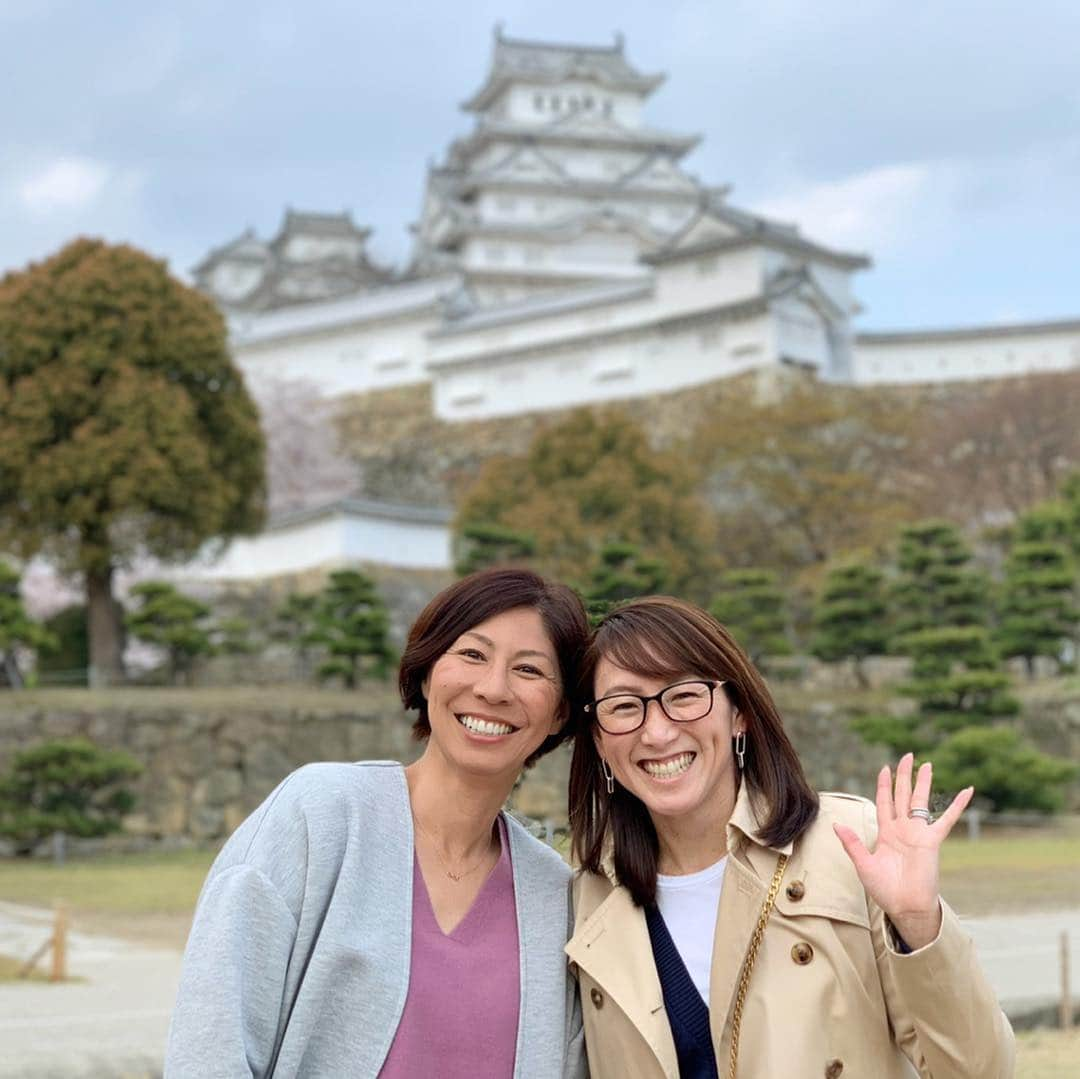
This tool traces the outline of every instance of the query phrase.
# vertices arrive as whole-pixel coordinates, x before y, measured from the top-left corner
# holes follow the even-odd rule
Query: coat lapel
[[[592,978],[606,995],[618,1006],[652,1049],[665,1075],[672,1079],[679,1079],[678,1062],[643,910],[635,907],[626,888],[615,888],[577,930],[567,944],[566,951],[571,961]]]

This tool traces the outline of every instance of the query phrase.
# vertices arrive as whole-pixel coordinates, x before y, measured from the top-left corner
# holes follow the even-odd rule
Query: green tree
[[[917,424],[916,410],[893,395],[824,384],[802,377],[794,377],[781,384],[777,393],[750,399],[733,390],[724,403],[705,419],[691,440],[693,458],[703,466],[712,504],[716,507],[719,547],[727,565],[784,569],[819,566],[850,550],[884,545],[900,523],[911,516],[915,487],[902,460]]]
[[[1059,661],[1064,647],[1074,631],[1080,614],[1075,603],[1076,573],[1066,549],[1060,543],[1034,541],[1015,544],[1009,553],[1005,569],[1005,579],[998,611],[997,643],[1004,657],[1023,657],[1030,679],[1035,676],[1035,658],[1041,655]]]
[[[0,561],[0,686],[6,685],[18,689],[25,683],[18,662],[18,650],[23,649],[32,651],[47,650],[55,646],[55,638],[41,625],[30,618],[25,611],[19,591],[20,575],[7,562]]]
[[[755,664],[765,664],[769,656],[791,655],[792,648],[787,636],[787,602],[773,571],[757,569],[736,569],[725,572],[720,578],[720,589],[710,609],[712,614],[728,629],[745,650]]]
[[[995,811],[1016,810],[1035,810],[1047,813],[1060,812],[1064,803],[1063,787],[1077,776],[1079,770],[1076,764],[1048,756],[1025,744],[1016,731],[1002,727],[989,728],[971,728],[959,731],[941,743],[934,753],[935,782],[943,789],[956,791],[973,784],[981,797],[988,800]]]
[[[714,564],[712,511],[697,493],[697,476],[688,459],[676,453],[656,451],[640,427],[619,410],[596,414],[583,408],[538,434],[525,454],[490,460],[462,496],[455,528],[457,536],[476,523],[495,524],[535,539],[535,564],[543,571],[566,580],[581,580],[607,543],[622,542],[634,545],[645,559],[657,559],[668,568],[670,587],[677,593],[706,598]]]
[[[627,543],[609,543],[602,547],[587,583],[580,589],[591,621],[595,625],[611,610],[620,603],[635,597],[654,594],[664,591],[668,577],[667,569],[659,559],[642,557],[635,545]]]
[[[896,650],[904,653],[903,641],[910,634],[928,628],[982,625],[987,621],[991,585],[986,575],[967,568],[973,555],[955,526],[947,521],[929,520],[905,526],[900,533],[897,563],[900,572],[898,580],[889,597],[889,604],[892,611]]]
[[[859,685],[865,687],[868,683],[862,665],[865,658],[886,653],[890,634],[886,623],[887,613],[883,572],[873,567],[860,563],[851,563],[830,569],[823,586],[813,616],[813,634],[810,644],[810,653],[827,662],[836,662],[850,659]]]
[[[25,558],[42,552],[63,571],[80,573],[85,581],[90,641],[90,682],[95,685],[122,678],[122,640],[112,596],[114,572],[142,552],[166,561],[189,559],[209,541],[255,531],[262,525],[264,498],[263,441],[256,409],[227,350],[224,320],[210,299],[170,277],[165,265],[132,248],[79,238],[51,258],[0,280],[0,545]]]
[[[56,832],[82,837],[100,836],[119,830],[123,816],[133,808],[134,798],[126,783],[140,774],[142,766],[126,752],[101,748],[84,739],[69,739],[43,743],[16,754],[6,775],[0,778],[0,834],[14,840],[18,853],[31,854],[39,843]]]
[[[290,593],[278,606],[272,616],[269,633],[271,639],[289,646],[295,656],[298,676],[307,680],[311,674],[311,652],[313,644],[312,635],[315,631],[315,618],[321,598],[316,594]]]
[[[127,628],[135,637],[164,650],[167,657],[170,680],[174,683],[182,676],[191,684],[197,657],[213,653],[210,625],[211,609],[205,604],[181,593],[170,583],[162,581],[144,581],[133,587],[130,593],[139,605],[125,617]]]
[[[389,620],[387,610],[372,579],[357,570],[340,570],[332,573],[320,599],[314,618],[315,628],[308,637],[312,642],[323,645],[330,656],[320,665],[317,672],[320,678],[340,677],[347,688],[353,689],[368,672],[379,678],[385,678],[393,658],[388,636]]]
[[[38,684],[86,685],[89,662],[89,647],[86,608],[80,603],[63,608],[44,621],[44,625],[56,641],[56,647],[40,655],[37,662]]]
[[[511,563],[523,563],[536,555],[536,544],[532,536],[495,523],[473,522],[462,526],[458,546],[460,554],[454,568],[460,577],[490,566]]]

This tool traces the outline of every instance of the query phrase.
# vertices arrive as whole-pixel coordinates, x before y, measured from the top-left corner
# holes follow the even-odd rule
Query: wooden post
[[[1073,1010],[1070,986],[1069,967],[1069,937],[1068,932],[1063,930],[1060,935],[1060,963],[1061,983],[1060,1028],[1067,1031],[1072,1026]]]
[[[66,980],[67,974],[67,910],[65,905],[61,902],[56,904],[55,908],[52,944],[52,963],[50,977],[51,982],[58,982]]]

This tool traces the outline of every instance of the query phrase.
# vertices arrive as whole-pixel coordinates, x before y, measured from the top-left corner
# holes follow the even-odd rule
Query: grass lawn
[[[0,955],[0,983],[18,980],[17,975],[25,960],[4,955]],[[38,982],[47,981],[48,977],[45,971],[49,961],[47,956],[43,961],[36,966],[28,976],[28,980]]]
[[[1020,1034],[1017,1038],[1017,1079],[1064,1079],[1068,1076],[1080,1076],[1080,1028],[1068,1031],[1050,1030],[1037,1030]]]
[[[70,907],[73,929],[127,936],[153,943],[182,947],[198,893],[214,856],[212,851],[184,850],[159,853],[103,856],[98,858],[72,859],[61,867],[42,860],[0,859],[0,898],[9,902],[48,907],[60,899]]]
[[[982,838],[972,844],[963,835],[962,821],[945,845],[942,856],[942,891],[952,906],[965,915],[973,915],[1073,908],[1080,904],[1080,817],[1061,818],[1051,827],[1015,829],[1000,833],[984,828]]]

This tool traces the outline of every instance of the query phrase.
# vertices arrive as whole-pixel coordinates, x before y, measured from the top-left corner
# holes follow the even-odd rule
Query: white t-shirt
[[[709,1001],[709,987],[712,955],[719,902],[727,859],[726,855],[711,866],[692,874],[679,876],[657,875],[657,905],[675,945],[691,978],[708,1007]]]

